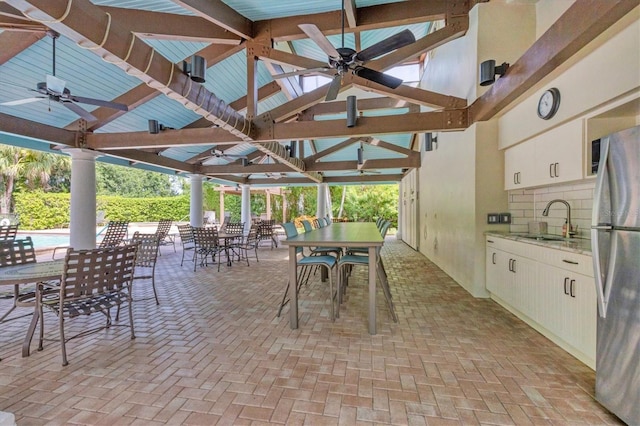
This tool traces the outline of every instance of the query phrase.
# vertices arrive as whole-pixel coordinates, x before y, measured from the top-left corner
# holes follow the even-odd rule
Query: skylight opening
[[[411,64],[406,64],[394,67],[386,71],[384,73],[401,79],[402,79],[404,83],[414,83],[420,80],[420,63],[413,63]],[[318,75],[304,75],[300,77],[300,83],[305,94],[312,91],[331,82],[331,78],[326,76]]]

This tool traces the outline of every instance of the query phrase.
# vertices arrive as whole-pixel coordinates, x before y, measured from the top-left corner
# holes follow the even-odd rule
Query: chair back
[[[218,232],[215,227],[193,227],[192,229],[195,246],[199,249],[211,248],[215,247],[219,245]]]
[[[308,220],[302,220],[302,222],[305,232],[309,232],[313,230],[313,228],[311,224]]]
[[[0,226],[0,242],[5,241],[11,241],[15,240],[17,233],[19,225],[15,224],[13,225],[6,225]]]
[[[179,234],[183,244],[193,243],[194,239],[192,228],[192,226],[188,224],[184,224],[186,225],[179,225],[177,226]]]
[[[35,251],[31,237],[29,236],[23,239],[16,239],[12,241],[6,241],[0,242],[0,267],[10,266],[31,263],[36,263],[36,258]]]
[[[379,230],[381,230],[382,225],[385,220],[381,217],[379,217],[376,221],[376,225]]]
[[[244,243],[245,247],[253,247],[258,244],[259,239],[258,238],[258,226],[257,224],[253,224],[250,228],[248,233],[246,237],[245,238]]]
[[[261,239],[265,239],[270,238],[273,234],[273,227],[275,223],[275,220],[264,220],[258,224],[258,234]]]
[[[383,222],[380,231],[383,238],[385,238],[388,230],[391,225],[391,222],[387,220],[383,220]]]
[[[170,219],[160,219],[157,226],[155,233],[158,237],[160,241],[163,241],[167,236],[170,230],[172,224],[172,220]]]
[[[108,223],[104,238],[103,238],[98,247],[99,248],[103,248],[119,246],[127,236],[128,228],[128,221],[112,221]]]
[[[225,231],[223,232],[230,234],[244,234],[244,223],[242,222],[229,222],[226,226]]]
[[[60,288],[60,305],[62,306],[65,301],[87,299],[105,294],[116,293],[124,289],[129,289],[133,278],[136,259],[137,245],[125,245],[122,246],[84,250],[67,249]],[[75,316],[71,304],[68,316]]]
[[[287,223],[282,223],[282,226],[285,232],[286,238],[290,238],[294,237],[298,235],[298,232],[296,227],[294,223],[290,222],[285,222]]]
[[[157,233],[151,234],[143,234],[137,231],[136,231],[133,236],[131,243],[138,246],[138,251],[136,257],[136,267],[154,268],[157,260],[160,241],[159,237]]]

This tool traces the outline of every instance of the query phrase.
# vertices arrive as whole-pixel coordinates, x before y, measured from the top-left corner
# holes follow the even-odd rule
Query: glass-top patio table
[[[64,266],[64,259],[51,261],[11,266],[0,268],[0,286],[31,283],[61,279]],[[22,356],[25,357],[29,356],[30,348],[30,344],[39,319],[38,309],[34,309],[34,313],[22,347]]]
[[[297,289],[297,264],[296,247],[359,247],[368,248],[369,259],[376,259],[377,251],[383,244],[384,240],[375,223],[345,222],[347,223],[333,223],[328,226],[310,231],[282,241],[282,244],[289,246],[289,282],[294,284],[289,286],[290,309],[290,326],[292,330],[298,328],[298,316]],[[376,335],[376,278],[377,268],[372,264],[368,269],[369,290],[369,334]]]

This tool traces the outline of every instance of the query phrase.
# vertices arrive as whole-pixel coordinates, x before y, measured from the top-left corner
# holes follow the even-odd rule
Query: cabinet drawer
[[[552,249],[545,250],[541,259],[543,263],[576,273],[591,277],[594,277],[592,260],[591,256]]]

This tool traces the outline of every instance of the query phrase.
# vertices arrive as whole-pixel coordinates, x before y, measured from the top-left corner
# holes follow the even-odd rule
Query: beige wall
[[[487,212],[507,212],[507,194],[503,190],[504,170],[502,154],[497,150],[498,138],[497,120],[478,123],[463,132],[439,132],[437,150],[423,154],[419,177],[419,195],[420,251],[475,296],[486,297],[485,285],[484,232],[490,229],[509,229],[506,225],[486,225]],[[442,93],[467,98],[469,103],[489,88],[477,86],[478,63],[487,59],[495,59],[499,62],[514,62],[535,40],[535,5],[522,4],[486,3],[473,8],[470,14],[470,27],[466,36],[449,43],[433,52],[427,64],[421,87]],[[483,32],[477,32],[480,24]]]

